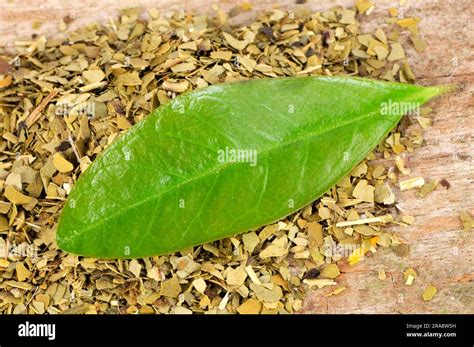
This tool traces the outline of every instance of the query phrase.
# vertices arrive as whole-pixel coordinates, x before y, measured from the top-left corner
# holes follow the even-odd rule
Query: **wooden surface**
[[[348,288],[339,295],[327,297],[324,290],[309,292],[304,307],[305,312],[327,313],[474,313],[474,232],[462,230],[459,215],[460,211],[468,211],[474,215],[473,179],[474,175],[474,149],[473,142],[474,116],[473,112],[474,78],[473,40],[474,32],[472,21],[474,17],[471,0],[439,0],[417,1],[410,0],[402,7],[406,17],[418,16],[423,19],[420,25],[421,33],[428,42],[428,49],[422,54],[417,54],[411,47],[406,51],[419,84],[428,85],[444,83],[456,83],[464,86],[463,90],[432,102],[434,123],[432,128],[424,133],[426,144],[409,156],[413,168],[410,177],[419,176],[432,179],[447,179],[452,187],[448,190],[441,187],[424,199],[416,198],[413,191],[396,193],[399,203],[409,213],[415,216],[416,222],[410,227],[393,227],[393,231],[399,233],[410,245],[410,253],[405,257],[399,257],[391,249],[383,249],[353,268],[341,265],[342,275],[337,279]],[[34,33],[52,35],[57,35],[58,20],[68,14],[75,17],[72,27],[96,20],[106,20],[117,13],[118,9],[129,6],[132,2],[111,0],[83,0],[69,3],[59,0],[51,0],[39,2],[31,0],[0,0],[0,45],[11,45],[12,41],[28,38]],[[212,0],[190,1],[163,1],[139,0],[132,3],[137,6],[155,7],[165,12],[172,10],[197,10],[210,13]],[[399,7],[399,1],[378,1],[374,13],[364,21],[363,29],[384,24],[389,6]],[[266,0],[255,3],[251,13],[244,13],[232,19],[236,24],[248,22],[260,11],[272,8],[276,2]],[[316,2],[311,0],[305,5],[314,10],[326,9],[337,4],[352,6],[352,0]],[[411,266],[419,274],[413,286],[404,286],[402,272]],[[438,293],[432,301],[424,302],[420,296],[429,283],[438,287]],[[383,268],[387,274],[387,279],[381,282],[377,277],[377,272]],[[44,23],[39,30],[33,30],[30,23],[37,20]],[[231,9],[237,2],[226,1],[221,5],[222,9]],[[283,8],[295,8],[293,0],[280,3]]]

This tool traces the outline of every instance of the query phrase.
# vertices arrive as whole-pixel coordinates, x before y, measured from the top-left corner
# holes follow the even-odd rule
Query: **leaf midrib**
[[[82,230],[85,232],[92,230],[102,225],[109,220],[121,214],[125,211],[133,209],[150,201],[155,200],[167,193],[173,190],[177,190],[182,187],[190,183],[212,175],[216,174],[233,165],[248,164],[240,162],[234,162],[230,163],[225,163],[216,166],[212,169],[192,177],[175,185],[169,189],[165,190],[127,206],[127,208],[121,209],[101,220]],[[304,142],[318,136],[332,131],[338,128],[346,126],[367,118],[377,113],[378,115],[378,111],[372,111],[360,117],[351,119],[350,121],[342,123],[330,128],[319,131],[309,132],[302,136],[298,137],[293,140],[281,143],[276,146],[268,148],[260,153],[259,154],[264,156],[280,148],[300,142]],[[150,216],[152,219],[154,216]]]

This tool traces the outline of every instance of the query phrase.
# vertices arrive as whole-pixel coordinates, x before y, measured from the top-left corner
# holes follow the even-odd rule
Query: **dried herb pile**
[[[337,278],[347,263],[354,265],[381,247],[393,247],[401,253],[407,248],[396,235],[385,230],[392,223],[403,225],[415,223],[414,218],[397,206],[396,190],[417,189],[418,196],[425,196],[437,187],[437,182],[410,176],[410,163],[404,155],[423,144],[422,130],[430,127],[429,107],[409,117],[364,161],[322,198],[286,219],[258,230],[170,255],[127,261],[108,261],[74,256],[57,250],[54,240],[58,216],[64,201],[75,181],[101,151],[121,133],[179,93],[213,84],[252,78],[304,75],[356,75],[395,81],[414,82],[415,77],[408,64],[403,46],[412,45],[421,53],[426,47],[417,29],[418,18],[400,18],[396,8],[390,9],[386,22],[372,33],[360,33],[359,20],[369,20],[375,5],[369,1],[358,1],[354,9],[338,8],[322,13],[310,13],[304,10],[286,12],[277,9],[263,15],[247,26],[231,27],[227,18],[252,8],[247,4],[237,7],[227,14],[215,7],[216,16],[212,18],[181,12],[167,15],[150,8],[144,20],[140,17],[141,9],[126,9],[118,18],[102,24],[91,24],[69,33],[67,39],[48,39],[42,36],[15,43],[16,55],[0,54],[0,244],[0,307],[2,313],[180,313],[204,312],[215,313],[290,313],[302,310],[306,291],[317,288],[327,295],[337,295],[345,290]],[[407,133],[406,128],[411,121],[421,125]],[[437,290],[433,287],[422,297],[429,300]],[[71,18],[61,20],[60,29],[64,30]],[[377,280],[385,280],[385,273],[381,271]]]

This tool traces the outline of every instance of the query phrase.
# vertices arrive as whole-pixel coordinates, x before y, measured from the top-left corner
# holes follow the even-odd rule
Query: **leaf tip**
[[[447,84],[443,85],[428,87],[431,92],[432,90],[432,97],[439,96],[449,93],[459,91],[461,88],[461,86],[456,84]]]

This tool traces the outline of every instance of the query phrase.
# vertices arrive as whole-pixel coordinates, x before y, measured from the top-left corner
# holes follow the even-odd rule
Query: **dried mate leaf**
[[[405,223],[410,225],[414,223],[415,219],[413,216],[409,215],[403,215],[402,217],[402,221]]]
[[[425,51],[427,47],[427,43],[419,36],[421,35],[411,35],[410,38],[416,50],[421,53]]]
[[[252,298],[250,298],[243,303],[237,308],[237,312],[241,314],[256,314],[260,313],[262,306],[261,302],[256,299]]]
[[[55,153],[52,160],[53,164],[58,171],[62,173],[66,173],[72,171],[75,167],[68,161],[59,153]]]
[[[401,181],[399,183],[400,190],[402,190],[402,191],[414,189],[422,187],[425,183],[425,181],[423,177],[416,177],[407,180]]]
[[[241,51],[245,49],[249,42],[248,42],[245,40],[238,40],[236,39],[231,35],[225,32],[223,32],[223,35],[228,44],[233,48],[234,48],[239,51]]]
[[[403,274],[404,274],[405,284],[410,286],[412,285],[414,280],[416,279],[417,275],[417,274],[414,269],[410,268],[406,270],[405,270]]]
[[[140,275],[141,269],[142,267],[137,260],[134,259],[130,261],[129,266],[129,271],[133,273],[134,276],[138,278]]]
[[[370,14],[370,13],[374,8],[374,2],[373,2],[369,0],[357,0],[356,3],[356,7],[359,12],[363,14],[363,13]]]
[[[419,197],[425,197],[437,188],[438,182],[435,180],[430,180],[422,186],[418,191],[416,195]]]
[[[363,201],[370,202],[374,202],[374,187],[369,185],[367,180],[361,180],[355,187],[352,194],[355,198],[360,199]]]
[[[17,277],[18,281],[22,282],[29,278],[32,274],[21,262],[16,262],[15,267]]]
[[[162,281],[161,286],[160,295],[168,297],[175,298],[181,293],[181,286],[180,286],[178,278],[175,276],[163,282]]]
[[[33,200],[33,198],[23,194],[13,187],[11,186],[7,186],[4,191],[4,195],[11,203],[21,205],[25,205],[31,203]]]
[[[251,254],[259,243],[260,243],[260,239],[256,234],[255,232],[251,232],[242,235],[242,239],[244,244],[244,247],[247,252]]]
[[[205,291],[207,286],[205,281],[201,278],[196,278],[192,283],[193,285],[199,293],[204,294]]]
[[[394,61],[398,60],[403,59],[406,57],[405,54],[405,52],[403,48],[400,43],[396,42],[391,45],[391,49],[390,53],[387,58],[388,61]]]
[[[187,90],[189,86],[189,82],[187,81],[183,81],[177,82],[168,80],[164,82],[163,81],[162,88],[166,90],[178,93],[181,93]]]
[[[245,271],[245,267],[241,266],[235,269],[231,269],[227,274],[226,281],[228,285],[236,286],[240,286],[243,285],[247,277],[247,272]]]
[[[320,289],[326,286],[332,285],[336,285],[338,283],[330,279],[306,279],[302,281],[310,287],[316,286]]]
[[[346,287],[345,286],[341,286],[337,288],[333,290],[333,291],[326,295],[329,296],[337,295],[339,294],[346,290]]]
[[[395,196],[390,187],[386,184],[382,185],[384,186],[375,186],[374,193],[374,201],[378,203],[381,203],[386,205],[390,205],[394,203],[395,203]]]
[[[435,296],[437,292],[437,288],[432,285],[429,285],[425,290],[422,296],[423,300],[428,301],[432,300],[434,296]]]
[[[105,73],[101,70],[97,69],[95,70],[89,70],[83,71],[82,75],[86,80],[89,83],[96,83],[102,81],[105,77]]]
[[[378,271],[378,278],[382,281],[386,280],[387,277],[385,271],[382,269]]]
[[[321,276],[333,279],[339,276],[340,274],[339,268],[338,268],[337,264],[329,264],[321,270]]]
[[[260,252],[259,256],[263,259],[271,257],[277,257],[285,255],[288,253],[288,241],[286,236],[282,236],[284,237],[279,238],[274,241],[268,246]]]
[[[281,287],[274,285],[273,284],[272,289],[267,288],[266,286],[254,284],[255,283],[250,283],[249,286],[253,291],[256,295],[257,299],[263,303],[273,303],[277,302],[282,298],[283,294]]]
[[[474,220],[470,214],[466,211],[462,211],[460,214],[460,218],[464,229],[465,231],[469,231],[474,228]]]

